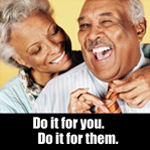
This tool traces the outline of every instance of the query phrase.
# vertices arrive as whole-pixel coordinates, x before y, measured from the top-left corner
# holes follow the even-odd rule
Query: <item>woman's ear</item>
[[[12,58],[20,64],[25,66],[29,68],[31,68],[31,66],[30,66],[22,59],[18,57],[14,56]]]
[[[136,28],[137,34],[139,42],[140,43],[145,35],[146,33],[147,23],[145,18],[144,18],[135,26]]]

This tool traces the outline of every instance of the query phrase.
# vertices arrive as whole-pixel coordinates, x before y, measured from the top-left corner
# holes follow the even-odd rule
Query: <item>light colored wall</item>
[[[77,35],[78,28],[77,19],[79,15],[81,8],[84,2],[84,0],[50,0],[51,5],[52,5],[55,10],[54,16],[55,20],[67,33],[70,37],[72,41],[72,46],[74,50],[80,50],[80,46],[78,42]],[[0,62],[0,88],[9,80],[13,78],[18,73],[18,69],[14,69],[5,65],[4,64]],[[150,43],[150,7],[149,9],[150,4],[150,0],[142,0],[143,4],[144,4],[147,21],[148,25],[147,26],[147,33],[142,43]]]

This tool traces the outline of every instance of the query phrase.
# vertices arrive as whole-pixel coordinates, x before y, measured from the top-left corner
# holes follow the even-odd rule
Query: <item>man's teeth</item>
[[[62,59],[65,55],[66,54],[64,50],[62,54],[58,59],[57,59],[51,62],[52,63],[57,63],[62,60]]]
[[[94,48],[93,51],[94,53],[106,51],[112,49],[109,47],[102,47],[100,48]]]

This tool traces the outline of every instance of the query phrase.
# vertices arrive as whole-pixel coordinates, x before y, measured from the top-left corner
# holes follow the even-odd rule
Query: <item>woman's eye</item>
[[[53,33],[50,35],[52,36],[58,33],[59,28],[60,27],[56,26]]]
[[[36,51],[32,53],[32,55],[35,54],[37,54],[39,51],[40,53],[41,47],[39,47]]]

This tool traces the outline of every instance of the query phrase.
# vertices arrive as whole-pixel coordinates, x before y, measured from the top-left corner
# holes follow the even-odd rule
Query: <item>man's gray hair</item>
[[[129,0],[130,4],[129,2],[129,7],[128,12],[132,22],[134,25],[137,24],[145,17],[144,8],[140,0]]]
[[[51,16],[52,16],[53,12],[53,10],[50,5],[48,1],[49,0],[0,0],[0,61],[10,66],[19,68],[23,68],[25,67],[21,65],[12,58],[13,56],[17,56],[19,57],[14,48],[9,44],[11,36],[11,30],[16,27],[14,26],[26,19],[31,15],[39,11],[41,11]]]

